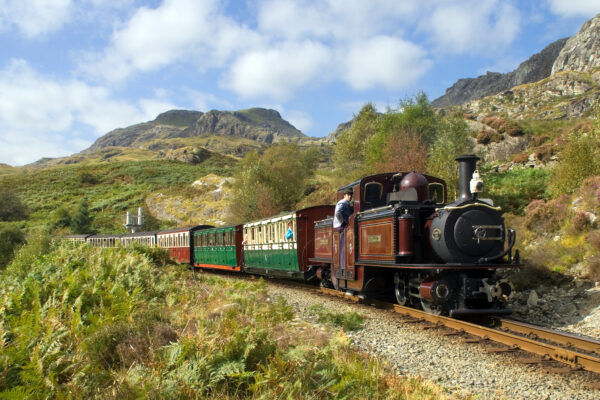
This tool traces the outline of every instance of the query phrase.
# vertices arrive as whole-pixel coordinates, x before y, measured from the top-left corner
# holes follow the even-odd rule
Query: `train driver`
[[[338,230],[340,234],[339,237],[340,268],[344,270],[346,267],[345,240],[346,228],[350,216],[353,212],[353,207],[351,203],[353,192],[352,188],[348,188],[343,191],[343,198],[336,204],[333,223],[333,228]]]

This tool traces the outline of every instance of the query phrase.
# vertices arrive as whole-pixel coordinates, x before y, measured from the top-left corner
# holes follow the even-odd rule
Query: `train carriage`
[[[193,247],[193,265],[200,268],[217,269],[236,271],[241,271],[243,261],[242,254],[242,225],[212,228],[197,230],[193,233],[194,240]]]
[[[121,235],[116,235],[93,235],[86,237],[86,241],[90,246],[106,248],[116,247],[120,245],[120,241]]]
[[[314,254],[314,234],[313,225],[315,221],[333,215],[334,206],[315,206],[292,212],[286,213],[256,221],[243,225],[244,243],[243,241],[244,271],[264,275],[285,277],[308,280],[312,279],[315,275],[314,269],[310,268],[308,261]],[[285,238],[289,225],[294,233],[290,239]]]
[[[168,230],[160,231],[156,233],[156,239],[157,247],[168,249],[170,258],[180,263],[192,264],[193,250],[192,252],[193,242],[192,238],[194,232],[198,230],[213,227],[209,225],[197,225],[195,226],[191,226],[175,228]]]
[[[85,243],[87,238],[93,235],[89,234],[73,234],[71,235],[66,235],[65,234],[64,239],[69,241],[74,244],[76,244]]]
[[[149,247],[156,247],[156,237],[157,231],[152,231],[150,232],[138,232],[127,234],[121,235],[120,239],[120,243],[124,246],[132,245],[134,243]]]

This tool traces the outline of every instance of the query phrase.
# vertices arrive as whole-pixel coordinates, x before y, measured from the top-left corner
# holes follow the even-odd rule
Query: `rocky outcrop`
[[[332,143],[334,143],[339,135],[345,131],[351,128],[354,118],[353,120],[342,123],[341,123],[337,126],[336,130],[332,132],[327,136],[326,141]]]
[[[275,142],[279,141],[284,138],[305,137],[305,135],[283,119],[277,111],[254,108],[248,110],[232,112],[212,110],[206,113],[196,120],[193,126],[187,129],[181,134],[183,137],[216,135],[241,137],[269,144]]]
[[[155,120],[113,130],[100,138],[89,148],[81,153],[87,154],[96,152],[103,148],[111,146],[122,147],[138,147],[157,146],[156,142],[148,145],[148,142],[164,139],[180,138],[215,135],[245,138],[268,144],[280,141],[287,141],[307,138],[304,134],[282,118],[278,111],[259,108],[252,108],[234,112],[213,110],[206,113],[186,110],[173,110],[160,114]]]
[[[169,150],[164,153],[162,152],[158,154],[164,158],[171,161],[176,161],[183,162],[191,164],[198,164],[204,161],[209,158],[212,154],[211,152],[205,149],[201,148],[182,147],[182,148],[175,149]]]
[[[593,18],[584,23],[578,34],[568,39],[555,61],[552,70],[552,74],[564,71],[575,71],[586,72],[592,69],[600,67],[600,13]]]
[[[586,72],[566,71],[560,72],[538,82],[518,86],[499,94],[481,99],[470,101],[462,105],[463,111],[468,114],[479,115],[485,115],[501,113],[513,119],[539,119],[552,120],[588,117],[593,114],[594,106],[600,99],[600,67],[595,70]]]
[[[495,72],[489,72],[485,75],[474,78],[459,79],[452,87],[447,89],[445,94],[432,102],[433,107],[444,107],[462,104],[468,101],[481,98],[492,95],[511,89],[512,87],[541,80],[551,75],[552,67],[559,54],[565,45],[568,39],[561,39],[549,45],[540,52],[532,56],[526,61],[520,64],[517,69],[509,73],[504,74]]]

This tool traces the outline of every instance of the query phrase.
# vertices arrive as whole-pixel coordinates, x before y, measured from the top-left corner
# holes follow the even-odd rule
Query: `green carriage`
[[[241,271],[241,245],[242,237],[241,233],[242,229],[241,225],[237,226],[232,226],[204,229],[194,232],[194,253],[193,266],[201,268],[220,269]]]

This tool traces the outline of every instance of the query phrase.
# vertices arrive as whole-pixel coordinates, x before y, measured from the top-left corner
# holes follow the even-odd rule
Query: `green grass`
[[[210,173],[226,176],[231,175],[235,161],[228,157],[216,155],[197,165],[166,161],[140,161],[64,166],[41,169],[21,169],[17,172],[0,177],[0,190],[9,188],[19,196],[27,205],[31,213],[26,223],[26,230],[36,230],[51,223],[53,211],[61,207],[66,207],[71,210],[75,209],[83,197],[86,198],[94,221],[92,227],[99,232],[109,233],[125,231],[121,224],[126,210],[134,211],[139,207],[145,206],[145,198],[150,193],[160,191],[168,195],[186,193],[187,188],[197,179]],[[169,226],[166,221],[162,226]]]
[[[225,280],[213,275],[195,274],[180,267],[154,262],[165,258],[160,252],[137,248],[102,249],[53,243],[39,238],[22,249],[0,278],[0,398],[148,399],[276,399],[364,399],[435,399],[443,397],[443,391],[417,378],[404,379],[388,374],[383,364],[354,352],[342,331],[325,333],[316,327],[297,326],[291,307],[280,299],[270,301],[264,282]]]
[[[341,327],[346,331],[358,330],[362,328],[364,323],[364,317],[352,311],[342,312],[333,312],[326,310],[322,304],[315,304],[307,309],[306,313],[310,316],[316,316],[317,322],[329,324],[336,326]]]
[[[485,191],[482,197],[490,197],[494,200],[495,204],[502,207],[503,212],[521,215],[523,214],[527,205],[534,199],[544,199],[549,196],[546,192],[548,173],[546,169],[528,168],[517,168],[508,171],[495,173],[484,167],[481,172],[484,177],[485,187]]]

